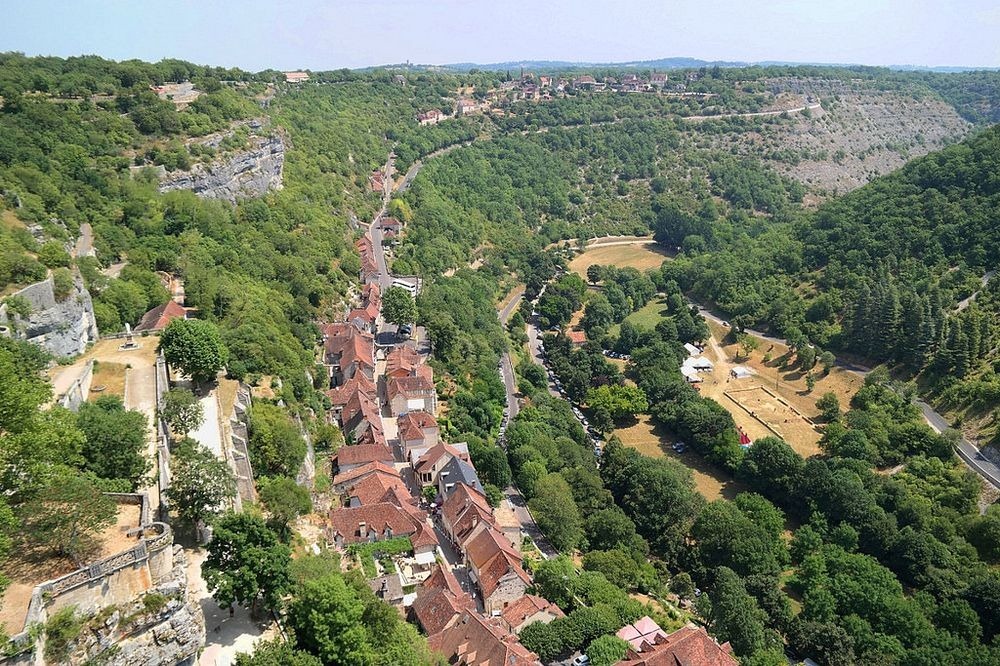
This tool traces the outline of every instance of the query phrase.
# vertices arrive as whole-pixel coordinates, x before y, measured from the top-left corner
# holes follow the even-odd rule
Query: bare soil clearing
[[[702,395],[713,398],[729,411],[737,423],[751,439],[776,435],[782,437],[801,455],[806,457],[820,453],[818,442],[821,436],[816,419],[819,414],[815,401],[826,392],[835,392],[843,408],[847,408],[851,398],[863,384],[862,377],[841,368],[834,368],[825,377],[820,365],[812,370],[816,383],[812,393],[807,390],[805,374],[799,367],[780,368],[780,359],[789,353],[786,346],[761,340],[757,349],[746,359],[739,355],[738,345],[726,338],[729,330],[710,322],[712,337],[704,355],[715,363],[713,373],[704,375],[705,380],[700,386]],[[749,368],[754,374],[751,378],[731,379],[730,370],[737,365]],[[772,360],[765,363],[764,355],[769,355]]]

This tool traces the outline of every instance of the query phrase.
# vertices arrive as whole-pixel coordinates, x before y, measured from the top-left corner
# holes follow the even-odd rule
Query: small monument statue
[[[126,336],[124,344],[120,345],[120,350],[129,350],[138,349],[140,346],[134,339],[130,324],[126,322],[125,327],[125,332]]]

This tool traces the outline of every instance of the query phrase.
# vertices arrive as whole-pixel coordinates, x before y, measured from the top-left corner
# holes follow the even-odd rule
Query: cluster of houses
[[[362,264],[362,287],[358,304],[339,321],[323,325],[323,361],[328,379],[329,418],[340,426],[345,442],[332,457],[332,489],[339,499],[325,517],[325,534],[328,545],[343,551],[356,547],[378,552],[378,543],[405,537],[410,543],[406,554],[395,557],[395,567],[377,567],[369,583],[376,595],[399,609],[426,632],[431,648],[445,655],[450,663],[495,666],[540,666],[539,656],[522,646],[517,634],[532,622],[550,622],[564,615],[557,605],[529,592],[533,581],[523,562],[521,525],[509,506],[491,507],[465,442],[445,442],[437,420],[438,402],[433,371],[426,358],[409,340],[383,349],[375,342],[381,317],[382,296],[373,240],[368,233],[357,242]],[[622,630],[631,647],[624,663],[631,666],[681,663],[730,666],[734,660],[699,661],[694,657],[729,648],[717,645],[702,629],[688,631],[694,638],[664,633],[646,617]],[[385,217],[379,225],[386,232],[394,225]],[[689,660],[668,662],[668,653]]]
[[[438,109],[432,109],[418,114],[416,119],[420,125],[433,125],[447,119],[487,111],[499,103],[524,100],[533,101],[546,101],[566,95],[569,90],[597,92],[646,93],[699,96],[708,95],[704,93],[687,92],[687,84],[700,79],[698,72],[684,72],[677,75],[677,80],[671,81],[667,74],[654,71],[647,76],[633,73],[625,74],[618,77],[608,76],[596,77],[586,74],[571,78],[557,77],[546,75],[537,76],[529,72],[522,72],[519,78],[501,82],[496,88],[489,90],[481,101],[463,96],[456,101],[453,114],[449,115]]]
[[[736,666],[738,662],[729,643],[719,644],[711,638],[703,628],[689,624],[669,634],[662,630],[656,622],[646,615],[633,624],[626,625],[615,634],[629,644],[626,657],[615,666]]]
[[[332,489],[340,498],[339,506],[329,511],[326,522],[326,539],[333,547],[345,550],[356,544],[371,544],[401,537],[409,538],[413,552],[398,562],[397,571],[379,574],[370,584],[377,595],[405,610],[426,631],[434,648],[465,663],[538,665],[539,658],[521,645],[515,633],[531,622],[558,618],[563,612],[546,600],[526,593],[532,581],[522,562],[520,525],[489,505],[465,443],[444,442],[436,418],[438,406],[433,372],[424,355],[405,343],[381,352],[375,342],[381,296],[377,282],[365,282],[359,306],[349,311],[344,320],[323,326],[323,356],[331,387],[325,392],[330,402],[330,418],[340,425],[346,442],[332,458]],[[442,541],[457,554],[468,583],[461,585],[443,556]]]

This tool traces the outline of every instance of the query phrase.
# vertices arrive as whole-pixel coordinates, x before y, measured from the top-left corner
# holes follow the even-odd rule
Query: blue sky
[[[96,54],[115,59],[176,57],[202,64],[237,66],[249,69],[329,69],[411,61],[415,63],[488,62],[525,60],[620,61],[679,56],[724,60],[975,66],[1000,66],[1000,3],[996,0],[768,0],[600,0],[337,0],[333,1],[187,0],[0,0],[0,50],[60,56]]]

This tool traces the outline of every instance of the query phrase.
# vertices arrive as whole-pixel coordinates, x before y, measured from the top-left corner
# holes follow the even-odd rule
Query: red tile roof
[[[733,655],[731,647],[728,642],[720,645],[711,638],[703,628],[689,624],[666,636],[657,635],[651,642],[643,642],[640,651],[629,649],[625,659],[619,662],[616,666],[738,666],[739,662]]]
[[[502,612],[502,617],[506,621],[513,631],[518,631],[526,620],[541,612],[547,613],[554,618],[563,617],[564,613],[556,604],[536,595],[527,594],[506,607]]]
[[[422,398],[429,393],[433,394],[435,390],[434,384],[429,378],[422,376],[409,376],[405,377],[388,377],[386,384],[386,390],[389,401],[401,395],[407,398]]]
[[[452,537],[460,543],[464,542],[466,536],[481,522],[494,524],[493,511],[485,497],[482,493],[461,482],[445,500],[442,506],[442,519],[453,531]]]
[[[474,533],[464,544],[466,557],[477,572],[484,598],[488,598],[499,586],[503,579],[509,575],[515,575],[527,585],[531,583],[530,575],[521,567],[522,558],[519,552],[504,535],[491,525]]]
[[[586,334],[583,330],[570,330],[567,334],[567,338],[574,344],[578,345],[583,344],[587,341]]]
[[[364,373],[357,373],[342,385],[326,391],[326,395],[330,398],[331,404],[335,406],[345,406],[356,393],[360,393],[374,403],[376,396],[376,387],[373,381],[367,377]]]
[[[413,612],[420,625],[428,635],[434,635],[451,625],[464,610],[475,610],[475,605],[468,593],[462,590],[457,580],[446,566],[436,565],[431,574],[418,589],[416,599],[412,605]]]
[[[426,451],[413,465],[414,470],[419,473],[425,471],[429,471],[446,456],[456,457],[469,462],[470,460],[468,454],[464,454],[456,448],[446,443],[439,443]]]
[[[341,415],[341,421],[345,433],[354,434],[366,423],[371,430],[381,433],[383,429],[377,404],[369,396],[359,392],[355,392],[344,406]]]
[[[340,536],[345,544],[368,541],[368,533],[373,531],[377,534],[376,541],[386,538],[386,529],[391,531],[391,537],[409,536],[415,548],[437,543],[432,530],[408,511],[391,502],[381,502],[373,504],[331,510],[329,514],[330,532],[333,537]]]
[[[489,561],[486,566],[479,569],[479,585],[485,598],[489,598],[500,586],[504,579],[513,576],[519,578],[526,586],[531,584],[531,576],[522,568],[520,556],[515,557],[505,551],[498,554]],[[483,532],[492,532],[493,528],[488,528]]]
[[[397,376],[409,376],[415,374],[417,367],[423,364],[423,357],[415,351],[405,346],[397,346],[390,351],[386,357],[386,375]]]
[[[493,618],[488,620],[471,611],[465,611],[447,628],[429,637],[428,642],[431,649],[442,654],[453,664],[484,666],[541,666],[538,655],[530,651],[519,642],[516,636],[505,629],[500,620]]]
[[[391,451],[387,446],[379,444],[357,444],[349,446],[342,446],[333,457],[334,460],[338,466],[355,465],[361,465],[378,461],[391,465],[395,461]]]
[[[345,368],[356,362],[359,366],[373,370],[375,366],[374,357],[374,338],[370,333],[364,332],[352,325],[348,325],[335,334],[327,337],[324,344],[329,363]]]
[[[424,429],[438,429],[438,425],[435,417],[423,410],[418,410],[410,412],[404,413],[397,418],[397,422],[399,439],[404,442],[424,439]]]
[[[185,308],[173,300],[170,300],[165,303],[152,309],[145,313],[134,329],[135,332],[163,330],[173,319],[181,318],[180,319],[186,318],[186,312]]]
[[[400,488],[405,494],[409,494],[400,476],[392,477],[382,474],[369,474],[344,491],[349,498],[356,499],[359,504],[365,505],[388,501],[388,496],[393,494],[392,488]]]
[[[374,474],[380,474],[389,477],[401,478],[399,474],[392,466],[379,462],[373,462],[336,475],[333,480],[333,485],[347,487],[358,482],[365,477]]]

